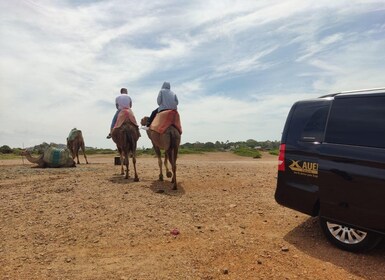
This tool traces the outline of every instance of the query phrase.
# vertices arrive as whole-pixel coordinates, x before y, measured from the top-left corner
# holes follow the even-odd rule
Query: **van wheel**
[[[319,219],[321,227],[325,235],[330,242],[340,248],[347,251],[356,252],[362,252],[370,250],[374,248],[381,241],[381,237],[375,233],[363,231],[361,230],[333,222],[321,217]]]

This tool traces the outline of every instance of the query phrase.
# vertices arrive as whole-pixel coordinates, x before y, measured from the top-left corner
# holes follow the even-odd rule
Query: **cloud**
[[[81,128],[88,146],[115,148],[112,141],[105,139],[115,109],[114,100],[121,87],[127,87],[132,98],[137,119],[150,114],[156,107],[156,97],[163,82],[169,81],[179,98],[184,131],[181,142],[262,139],[278,140],[288,111],[296,99],[311,98],[331,92],[358,88],[383,86],[384,63],[383,58],[385,31],[383,20],[384,10],[381,1],[332,1],[312,2],[300,0],[283,1],[232,1],[196,0],[183,3],[174,0],[158,1],[81,1],[75,0],[31,1],[3,1],[0,5],[0,126],[1,142],[10,146],[35,145],[44,142],[63,142],[73,127]],[[138,145],[151,146],[144,133]]]

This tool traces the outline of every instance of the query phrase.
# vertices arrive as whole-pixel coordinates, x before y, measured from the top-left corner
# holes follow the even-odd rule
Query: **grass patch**
[[[202,154],[206,152],[211,152],[211,150],[202,148],[186,148],[180,147],[178,151],[179,154]]]
[[[12,159],[16,159],[21,157],[20,155],[12,154],[14,153],[6,154],[0,153],[0,160]]]
[[[269,154],[277,156],[279,155],[279,149],[276,149],[269,151]]]
[[[261,153],[257,150],[251,148],[245,147],[238,147],[240,148],[236,148],[233,152],[238,155],[241,156],[256,158],[261,158]]]

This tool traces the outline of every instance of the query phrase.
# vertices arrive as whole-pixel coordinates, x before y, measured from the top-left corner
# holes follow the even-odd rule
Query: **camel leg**
[[[72,143],[72,147],[70,144],[68,147],[70,150],[72,157],[72,158],[75,162],[76,154],[76,147],[75,143]],[[79,162],[78,163],[79,165]]]
[[[79,159],[78,153],[79,151],[79,147],[76,142],[75,140],[73,143],[73,148],[72,146],[73,152],[73,157],[74,161],[76,156],[77,159],[77,164],[80,164]]]
[[[121,164],[121,175],[122,175],[126,174],[124,172],[124,165],[122,161]],[[120,159],[121,157],[121,161],[125,159],[121,156]]]
[[[87,155],[86,157],[85,148],[84,142],[81,146],[82,151],[86,162],[86,164],[88,164]]]
[[[158,163],[160,171],[159,176],[159,181],[163,181],[162,163],[161,154],[161,152],[159,148],[155,146],[154,145],[154,149],[158,159]]]
[[[169,151],[165,151],[164,165],[165,165],[166,172],[166,176],[169,178],[173,177],[172,176],[172,174],[169,170],[168,166],[168,162],[170,159],[168,152]]]
[[[120,151],[120,157],[121,171],[121,175],[124,175],[124,162],[125,158],[124,160],[124,155],[122,151]]]
[[[124,163],[126,167],[126,172],[125,179],[128,179],[129,175],[129,157],[128,152],[124,152]]]
[[[171,182],[173,183],[173,190],[175,190],[177,189],[176,172],[176,162],[177,150],[173,149],[171,149],[167,151],[169,156],[169,160],[172,168],[172,171],[173,173]]]
[[[77,164],[80,164],[79,157],[79,147],[76,152]]]
[[[139,181],[139,179],[136,168],[136,155],[134,152],[132,158],[134,169],[134,175],[135,173],[134,181],[137,182]]]

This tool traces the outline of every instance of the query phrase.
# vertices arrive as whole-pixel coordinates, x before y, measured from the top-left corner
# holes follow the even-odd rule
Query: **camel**
[[[77,158],[77,164],[80,164],[79,157],[79,149],[81,148],[82,151],[86,162],[88,165],[87,155],[86,157],[85,149],[84,138],[83,138],[81,130],[75,128],[71,130],[69,135],[67,139],[67,146],[71,153],[73,159]]]
[[[32,163],[36,163],[40,168],[46,168],[71,167],[75,167],[75,161],[71,158],[70,153],[67,149],[63,150],[57,148],[51,147],[49,147],[49,148],[45,150],[43,154],[38,157],[32,157],[29,151],[25,150],[21,151],[21,155],[26,157],[27,160]]]
[[[160,171],[159,177],[159,181],[163,181],[162,160],[161,153],[161,149],[165,150],[164,157],[164,165],[166,169],[166,174],[168,178],[172,177],[171,183],[173,183],[173,190],[177,190],[176,168],[176,164],[178,152],[179,147],[181,139],[181,135],[177,128],[171,125],[161,134],[153,130],[149,129],[146,131],[148,136],[151,141],[156,154],[158,159],[158,163]],[[148,116],[146,116],[141,119],[141,125],[146,127]],[[172,173],[169,171],[167,161],[169,161],[171,165],[172,169]]]
[[[121,126],[114,128],[111,134],[113,140],[116,144],[120,155],[121,163],[121,175],[124,175],[124,170],[123,165],[127,166],[126,167],[125,179],[128,179],[129,175],[129,157],[131,154],[134,168],[134,181],[138,182],[139,180],[136,168],[136,154],[137,142],[140,136],[139,130],[137,126],[133,124],[130,120],[125,120]]]

